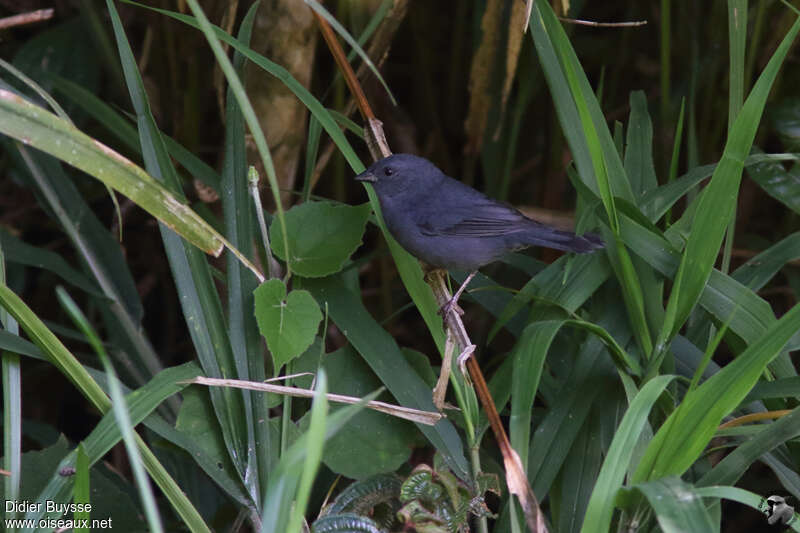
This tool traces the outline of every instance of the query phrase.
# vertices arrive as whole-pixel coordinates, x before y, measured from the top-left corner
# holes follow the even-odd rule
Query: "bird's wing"
[[[466,208],[458,206],[445,206],[437,212],[427,213],[419,222],[420,231],[425,235],[440,236],[483,237],[490,237],[507,235],[530,228],[533,222],[514,209],[490,200],[483,202],[478,202]]]

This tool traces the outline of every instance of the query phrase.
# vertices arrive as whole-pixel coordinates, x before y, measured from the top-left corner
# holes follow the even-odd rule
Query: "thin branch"
[[[321,32],[336,62],[340,69],[351,92],[355,97],[363,117],[367,121],[376,118],[368,103],[363,90],[347,60],[347,58],[332,29],[325,19],[312,9],[312,13],[318,23]]]
[[[219,387],[225,387],[266,392],[294,397],[313,398],[316,391],[300,388],[266,383],[241,380],[210,378],[199,376],[185,382],[188,383]],[[444,417],[441,413],[425,411],[395,405],[379,401],[367,401],[363,406],[377,411],[414,422],[433,426]],[[326,395],[328,401],[347,404],[358,404],[362,402],[361,398],[330,393]]]
[[[0,18],[0,30],[18,26],[30,24],[50,19],[54,14],[54,8],[47,8],[3,18]]]
[[[611,27],[616,28],[623,27],[637,27],[649,24],[647,20],[622,22],[600,22],[577,19],[574,19],[562,17],[558,17],[561,21],[577,25],[581,25],[593,27]]]

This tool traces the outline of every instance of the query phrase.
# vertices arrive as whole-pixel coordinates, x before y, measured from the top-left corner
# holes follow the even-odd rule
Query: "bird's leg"
[[[470,378],[466,368],[466,363],[470,356],[471,357],[476,349],[476,345],[470,344],[464,348],[457,358],[457,362],[460,370],[465,379],[470,383]]]
[[[467,286],[477,273],[477,270],[470,273],[452,297],[442,305],[439,312],[445,319],[450,312],[457,312],[460,316],[464,314],[463,310],[456,304]]]
[[[446,391],[450,373],[452,357],[455,347],[455,342],[451,330],[447,327],[446,332],[445,351],[439,377],[436,385],[433,391],[433,401],[437,409],[440,411],[444,408]]]

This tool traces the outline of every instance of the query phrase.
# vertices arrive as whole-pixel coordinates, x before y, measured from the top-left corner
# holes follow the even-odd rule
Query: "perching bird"
[[[409,154],[395,154],[376,162],[354,179],[372,183],[379,199],[385,223],[393,236],[408,252],[429,265],[437,268],[466,270],[472,272],[442,311],[457,309],[455,305],[462,292],[479,268],[500,258],[507,253],[532,246],[541,246],[570,252],[587,253],[603,247],[604,243],[597,235],[589,233],[579,236],[571,232],[556,229],[528,218],[514,208],[489,198],[478,191],[446,175],[427,159]]]

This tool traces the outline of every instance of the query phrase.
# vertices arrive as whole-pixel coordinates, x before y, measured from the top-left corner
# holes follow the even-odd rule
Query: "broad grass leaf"
[[[753,462],[780,445],[800,435],[800,408],[795,408],[788,414],[766,425],[751,438],[745,441],[718,463],[698,481],[698,485],[705,486],[727,484],[735,484]]]
[[[698,458],[714,434],[722,418],[738,406],[757,381],[768,364],[779,355],[784,346],[800,327],[800,306],[796,306],[765,331],[762,337],[754,342],[732,362],[693,391],[687,394],[682,403],[665,422],[650,443],[634,475],[633,481],[650,480],[672,475],[682,475]]]
[[[770,110],[770,115],[772,119],[772,124],[784,143],[792,150],[800,147],[800,98],[796,98],[787,99],[777,104],[774,108]]]
[[[748,168],[748,175],[768,194],[796,213],[800,213],[800,166],[795,164],[788,171],[780,161],[766,161],[752,166]]]
[[[675,376],[664,375],[650,381],[636,394],[618,427],[608,451],[589,502],[581,532],[584,533],[608,531],[613,513],[615,496],[622,483],[634,452],[636,443],[647,422],[652,407],[665,388]]]
[[[646,497],[654,512],[661,530],[667,533],[705,533],[716,530],[709,514],[705,507],[702,497],[696,492],[694,487],[675,477],[670,477],[636,485],[635,489],[641,492]]]

